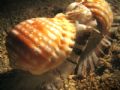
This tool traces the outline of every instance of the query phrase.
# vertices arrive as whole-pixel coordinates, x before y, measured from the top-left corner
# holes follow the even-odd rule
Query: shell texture
[[[51,18],[34,18],[27,20],[24,21],[15,26],[15,28],[11,30],[9,34],[8,35],[8,40],[7,42],[8,50],[10,54],[11,62],[12,62],[16,65],[13,66],[16,66],[21,69],[28,71],[33,74],[38,75],[39,75],[52,69],[56,67],[63,62],[66,58],[71,53],[72,49],[73,46],[75,42],[74,41],[76,34],[76,29],[74,25],[68,20],[64,17],[64,14],[61,18],[60,15],[55,16],[57,17]]]
[[[109,4],[104,0],[75,0],[79,2],[80,2],[88,8],[90,9],[93,14],[93,15],[97,20],[99,24],[101,27],[98,28],[101,28],[101,31],[104,33],[108,32],[108,31],[110,28],[113,21],[113,14]]]

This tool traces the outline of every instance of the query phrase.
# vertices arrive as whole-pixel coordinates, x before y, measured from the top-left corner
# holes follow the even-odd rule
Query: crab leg
[[[93,31],[92,29],[91,34],[89,38],[88,37],[88,42],[86,47],[83,52],[82,52],[80,56],[80,60],[78,61],[77,70],[77,74],[79,75],[81,71],[79,68],[82,66],[79,64],[83,64],[81,63],[86,61],[84,60],[90,60],[91,63],[91,61],[90,57],[89,59],[85,59],[90,55],[88,54],[92,54],[92,52],[97,46],[99,44],[103,37],[101,33],[100,34],[99,30],[93,28]],[[93,41],[94,41],[94,42],[93,43]],[[93,64],[91,64],[91,65],[92,65]]]

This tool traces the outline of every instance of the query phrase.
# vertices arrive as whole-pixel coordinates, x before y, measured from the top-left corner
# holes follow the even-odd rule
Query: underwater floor
[[[29,75],[21,71],[12,69],[9,64],[9,58],[8,58],[5,44],[7,35],[6,31],[9,31],[13,26],[19,22],[23,21],[23,20],[35,17],[42,17],[40,16],[48,17],[52,17],[58,13],[60,12],[64,12],[67,5],[74,1],[75,0],[0,0],[0,90],[46,90],[44,83],[46,82],[42,82],[41,78],[42,77]],[[77,75],[69,75],[67,78],[63,79],[61,78],[63,82],[63,87],[56,89],[46,89],[49,90],[120,90],[120,0],[107,0],[110,4],[114,13],[114,21],[111,30],[112,34],[111,36],[112,40],[112,44],[110,47],[109,52],[105,56],[100,59],[100,65],[97,67],[95,72],[85,78],[73,78]],[[47,77],[45,81],[47,82]]]

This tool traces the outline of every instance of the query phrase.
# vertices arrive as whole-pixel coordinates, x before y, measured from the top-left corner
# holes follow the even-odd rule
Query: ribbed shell
[[[72,50],[72,46],[73,46],[75,42],[74,41],[76,34],[76,29],[74,24],[73,24],[68,20],[64,17],[59,17],[59,15],[54,18],[35,18],[24,21],[15,26],[15,28],[11,30],[11,31],[8,35],[8,45],[7,43],[9,53],[11,58],[12,63],[13,63],[21,69],[31,72],[33,74],[41,74],[58,66],[59,64],[63,62],[70,53]]]
[[[108,31],[110,28],[113,21],[113,14],[111,10],[110,5],[104,0],[77,0],[75,1],[81,2],[92,11],[93,14],[102,26],[103,31],[102,29],[102,31],[103,33],[108,32]]]

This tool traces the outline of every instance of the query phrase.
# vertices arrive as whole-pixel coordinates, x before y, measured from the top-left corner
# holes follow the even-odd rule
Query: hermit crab
[[[108,3],[104,0],[77,0],[77,1],[69,5],[65,13],[58,13],[54,18],[39,17],[26,20],[22,22],[21,22],[17,25],[8,33],[6,45],[7,47],[12,66],[29,72],[35,75],[40,75],[51,70],[53,70],[58,67],[62,64],[67,60],[71,62],[76,63],[76,70],[78,74],[82,74],[86,75],[88,64],[90,67],[90,71],[94,71],[94,63],[95,65],[98,59],[98,58],[103,51],[101,50],[105,47],[107,47],[110,45],[110,41],[107,39],[107,35],[111,26],[113,18],[112,12]],[[68,59],[72,52],[74,52],[74,49],[78,49],[80,51],[79,56],[75,61]],[[66,66],[63,67],[66,68]]]
[[[78,57],[77,71],[75,71],[79,74],[83,74],[82,75],[86,76],[87,73],[86,73],[89,69],[89,72],[93,72],[94,71],[94,67],[99,59],[99,56],[104,55],[104,49],[110,46],[111,44],[111,42],[107,39],[110,39],[109,34],[109,30],[113,21],[113,15],[109,5],[105,0],[77,0],[77,2],[75,2],[69,5],[67,9],[67,14],[69,19],[76,20],[76,23],[77,33],[79,33],[76,40],[76,45],[80,51],[82,50],[82,53],[80,53],[80,57]]]

